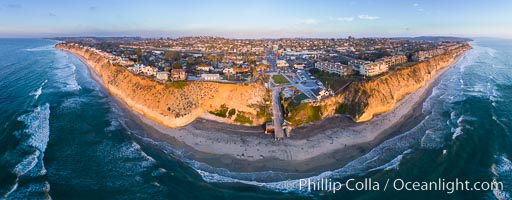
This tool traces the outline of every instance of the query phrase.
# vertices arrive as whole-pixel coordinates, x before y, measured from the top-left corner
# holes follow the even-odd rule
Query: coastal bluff
[[[169,127],[180,127],[188,124],[200,117],[205,117],[227,123],[237,124],[234,116],[241,115],[251,120],[253,125],[263,124],[265,119],[257,114],[261,107],[264,106],[263,96],[265,95],[265,89],[261,83],[241,84],[233,84],[212,82],[194,81],[185,81],[182,87],[174,87],[169,83],[160,83],[149,77],[134,74],[127,70],[126,66],[122,66],[113,62],[103,54],[96,50],[73,43],[62,43],[54,46],[58,49],[66,51],[78,56],[89,66],[93,77],[97,75],[98,81],[113,95],[119,98],[132,109],[150,119]],[[210,112],[224,109],[236,109],[236,114],[232,117],[223,118],[211,115]]]
[[[371,120],[373,116],[379,114],[392,110],[398,102],[408,94],[413,92],[424,86],[439,70],[452,64],[458,59],[456,58],[467,50],[471,49],[471,45],[464,45],[456,49],[449,51],[444,54],[430,58],[429,60],[416,63],[411,66],[396,70],[368,81],[364,81],[354,82],[346,88],[340,93],[316,103],[312,103],[312,106],[320,107],[321,116],[324,118],[338,114],[346,114],[353,118],[354,122],[363,122]]]

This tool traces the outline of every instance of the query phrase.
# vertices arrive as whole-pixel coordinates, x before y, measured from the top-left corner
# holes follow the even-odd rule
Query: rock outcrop
[[[227,84],[212,82],[190,81],[183,83],[183,87],[175,87],[170,83],[160,83],[149,77],[134,74],[127,70],[125,66],[121,66],[117,64],[113,64],[110,60],[93,49],[74,44],[57,44],[56,48],[70,52],[84,59],[84,61],[98,77],[108,91],[113,95],[119,98],[131,108],[147,117],[168,127],[178,127],[183,126],[206,114],[209,111],[217,110],[222,107],[226,107],[230,109],[235,108],[237,113],[242,113],[251,119],[254,125],[260,124],[264,123],[264,118],[256,114],[262,105],[264,107],[263,97],[265,93],[265,89],[261,83],[254,83],[246,85],[232,84]],[[232,119],[223,119],[224,122],[237,123]]]

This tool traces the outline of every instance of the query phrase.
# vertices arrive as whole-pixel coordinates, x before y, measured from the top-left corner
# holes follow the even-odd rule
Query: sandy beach
[[[370,121],[362,123],[356,123],[346,116],[334,116],[321,121],[296,128],[290,138],[286,138],[280,141],[274,141],[272,135],[263,135],[263,126],[244,126],[221,123],[210,119],[200,118],[186,126],[178,128],[169,128],[157,123],[130,109],[118,98],[111,95],[121,108],[143,127],[146,136],[156,141],[164,141],[176,148],[187,150],[187,159],[195,160],[219,168],[224,168],[234,172],[247,172],[270,171],[309,173],[321,172],[342,167],[349,162],[367,153],[374,147],[386,140],[402,133],[412,128],[423,119],[422,106],[425,99],[429,96],[439,77],[452,66],[447,66],[438,70],[434,76],[424,86],[400,100],[393,110],[376,116]],[[99,83],[103,84],[93,68],[89,66],[92,78]],[[452,64],[457,62],[462,56],[458,56]],[[86,64],[85,59],[77,55]]]

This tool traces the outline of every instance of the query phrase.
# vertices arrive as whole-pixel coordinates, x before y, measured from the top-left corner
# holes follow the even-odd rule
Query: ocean
[[[0,199],[226,199],[412,199],[510,199],[512,192],[512,137],[509,132],[512,127],[512,55],[512,40],[478,39],[471,43],[474,48],[466,53],[455,65],[439,78],[437,85],[423,105],[424,119],[410,130],[386,141],[368,153],[346,165],[309,178],[329,178],[343,182],[352,178],[360,180],[370,177],[373,181],[384,182],[388,179],[401,179],[413,181],[434,181],[440,178],[448,180],[489,181],[499,181],[504,183],[504,188],[484,191],[456,191],[450,194],[445,191],[367,191],[309,192],[292,186],[300,180],[284,180],[280,182],[264,183],[257,182],[246,173],[242,174],[206,167],[204,163],[186,160],[178,155],[184,151],[147,137],[143,130],[90,75],[86,65],[73,55],[53,48],[56,41],[40,39],[0,39],[0,136]],[[254,175],[269,175],[279,172],[260,172]]]

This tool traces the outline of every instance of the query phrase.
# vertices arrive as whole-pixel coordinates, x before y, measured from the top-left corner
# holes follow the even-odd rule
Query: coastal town
[[[343,92],[346,87],[355,82],[366,82],[425,61],[467,45],[468,40],[460,38],[359,38],[350,37],[341,39],[305,39],[301,38],[279,39],[231,39],[216,37],[197,37],[146,39],[139,38],[56,38],[93,51],[115,64],[122,66],[132,73],[149,78],[161,83],[178,87],[187,82],[216,82],[226,84],[247,84],[261,81],[267,89],[268,96],[265,100],[267,106],[263,109],[266,117],[265,134],[273,134],[276,140],[289,136],[293,127],[303,122],[297,122],[291,113],[292,105],[296,106],[302,103],[314,103]],[[209,112],[219,116],[233,115],[228,109],[221,109],[221,112]]]

